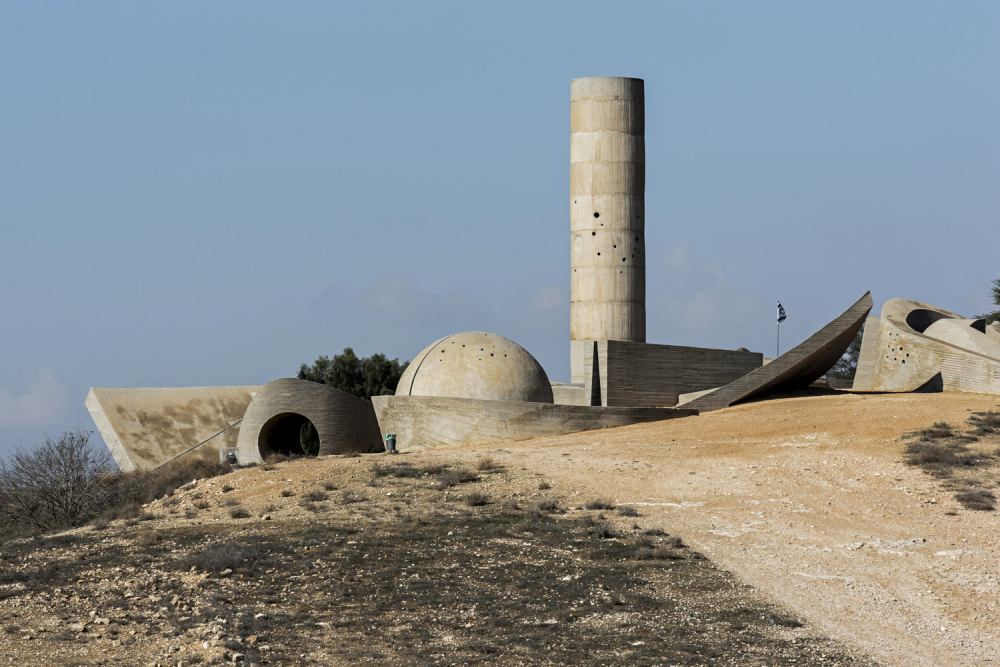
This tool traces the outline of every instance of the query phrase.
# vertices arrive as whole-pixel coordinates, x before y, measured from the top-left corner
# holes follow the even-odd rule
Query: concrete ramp
[[[829,371],[842,356],[862,326],[873,305],[869,291],[845,312],[800,344],[774,360],[729,384],[706,393],[678,407],[709,411],[721,409],[733,404],[768,392],[792,390],[806,387]]]
[[[132,388],[122,389],[92,388],[84,402],[120,470],[152,469],[219,433],[242,418],[254,394],[261,386],[232,386],[228,387]],[[236,447],[239,431],[237,425],[188,455],[218,460],[220,447]]]

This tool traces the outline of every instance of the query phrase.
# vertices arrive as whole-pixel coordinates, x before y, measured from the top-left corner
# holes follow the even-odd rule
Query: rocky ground
[[[186,486],[127,520],[3,545],[0,560],[0,663],[40,665],[328,664],[863,665],[986,665],[998,657],[996,514],[965,508],[955,495],[997,486],[993,434],[958,442],[973,412],[998,409],[996,398],[955,395],[793,397],[750,404],[692,418],[488,448],[300,460],[246,469]],[[953,471],[904,464],[910,434],[937,422],[962,426],[944,441],[983,457]]]

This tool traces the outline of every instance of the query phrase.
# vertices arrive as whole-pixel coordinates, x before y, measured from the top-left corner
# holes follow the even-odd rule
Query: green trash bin
[[[385,434],[385,448],[387,452],[392,453],[396,453],[396,434]]]

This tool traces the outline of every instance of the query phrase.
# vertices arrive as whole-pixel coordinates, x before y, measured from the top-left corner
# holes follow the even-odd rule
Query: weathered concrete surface
[[[466,444],[485,444],[510,442],[689,416],[697,416],[697,410],[665,408],[613,408],[521,402],[411,396],[381,396],[372,398],[381,432],[397,434],[397,448],[411,451]]]
[[[291,378],[273,380],[258,391],[246,410],[237,443],[240,463],[260,462],[271,452],[302,454],[298,435],[306,420],[311,421],[318,434],[320,443],[319,456],[351,452],[369,452],[382,451],[384,447],[372,403],[323,384]]]
[[[682,405],[682,407],[696,408],[702,411],[716,410],[770,391],[783,391],[806,387],[826,373],[840,359],[863,324],[873,305],[870,291],[838,317],[806,340],[766,365],[733,382]]]
[[[723,386],[744,376],[763,365],[763,354],[753,352],[604,340],[586,342],[589,347],[584,357],[585,381],[585,396],[592,398],[589,404],[610,407],[672,407],[677,405],[681,394],[703,391]]]
[[[646,339],[644,215],[645,160],[644,135],[644,84],[641,79],[614,77],[577,78],[571,82],[571,166],[570,171],[571,341],[609,339],[643,343]],[[582,348],[571,344],[571,383],[583,384]]]
[[[855,389],[898,392],[926,391],[933,392],[961,392],[983,394],[1000,394],[1000,343],[989,334],[994,331],[981,320],[971,319],[931,305],[907,299],[892,299],[883,304],[877,339],[865,335],[860,357],[873,360],[870,381],[855,382]]]
[[[398,383],[396,395],[428,396],[553,403],[552,388],[544,369],[523,347],[499,335],[483,332],[466,332],[442,338],[426,348],[412,360]]]
[[[85,403],[101,435],[120,469],[124,471],[154,468],[225,429],[242,418],[253,395],[261,386],[235,386],[231,387],[135,388],[120,389],[91,388]],[[227,431],[189,455],[218,461],[220,448],[236,446],[240,425]]]
[[[577,385],[555,382],[551,382],[554,403],[562,405],[589,405],[585,391],[584,385]]]
[[[861,348],[852,389],[857,390],[869,390],[872,384],[877,357],[877,343],[881,321],[880,317],[869,316],[865,322]]]
[[[987,326],[985,331],[986,335],[996,342],[1000,343],[1000,322],[996,322],[992,324]]]

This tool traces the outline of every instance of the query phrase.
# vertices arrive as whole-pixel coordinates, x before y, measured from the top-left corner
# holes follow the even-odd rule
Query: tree
[[[977,316],[977,319],[985,319],[987,325],[1000,321],[1000,309]],[[999,306],[1000,306],[1000,279],[998,279],[993,281],[992,294],[993,304]]]
[[[0,519],[7,525],[26,525],[38,530],[49,530],[60,527],[76,525],[93,517],[102,512],[118,491],[110,474],[118,469],[105,449],[96,449],[89,444],[90,432],[78,429],[66,431],[56,439],[46,435],[44,443],[32,450],[18,450],[7,460],[0,460]]]
[[[372,396],[393,394],[399,381],[409,362],[400,363],[398,359],[390,359],[380,353],[364,358],[357,357],[352,348],[346,347],[342,353],[331,358],[320,356],[312,366],[302,364],[298,373],[299,378],[325,384],[334,388],[370,401]]]
[[[836,363],[831,370],[826,373],[826,378],[847,379],[851,379],[855,378],[860,353],[864,329],[863,325],[842,356]]]

